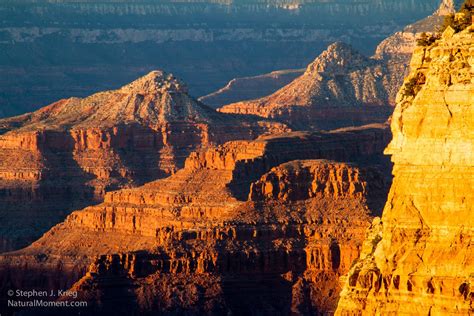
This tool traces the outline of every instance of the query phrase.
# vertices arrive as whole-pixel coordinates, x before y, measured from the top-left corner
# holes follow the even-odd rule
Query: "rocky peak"
[[[304,74],[271,95],[260,99],[239,102],[223,106],[219,111],[229,113],[251,114],[274,119],[289,125],[295,129],[331,129],[350,126],[359,126],[372,123],[384,123],[392,112],[392,108],[388,106],[395,97],[396,91],[391,87],[390,74],[387,70],[384,63],[364,56],[347,44],[336,42],[330,46],[308,66]]]
[[[171,74],[159,70],[155,70],[140,78],[122,87],[120,91],[131,93],[144,94],[162,94],[167,92],[170,93],[188,93],[188,90],[185,84]]]
[[[0,121],[0,125],[6,129],[10,126],[29,130],[48,129],[69,129],[75,127],[81,128],[91,126],[100,127],[115,126],[119,124],[137,123],[147,127],[155,128],[171,122],[178,122],[209,123],[223,116],[189,96],[186,86],[172,75],[162,71],[153,71],[148,74],[116,90],[100,92],[85,98],[71,98],[59,101],[38,111],[17,117]]]
[[[161,71],[153,71],[148,74],[117,90],[94,95],[81,101],[81,105],[88,107],[93,106],[93,113],[85,120],[95,122],[99,121],[104,122],[108,120],[115,122],[138,122],[150,126],[162,125],[171,122],[185,121],[188,122],[211,122],[216,115],[215,111],[207,107],[188,95],[188,91],[185,85],[171,74]]]
[[[307,67],[306,74],[311,74],[316,72],[321,73],[347,74],[347,71],[353,69],[361,68],[369,63],[369,59],[358,52],[348,44],[341,42],[337,42],[332,44]]]

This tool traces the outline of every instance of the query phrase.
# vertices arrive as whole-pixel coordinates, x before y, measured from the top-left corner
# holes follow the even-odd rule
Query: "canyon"
[[[414,1],[410,0],[330,1],[309,1],[289,3],[285,1],[152,1],[148,0],[129,2],[117,1],[34,1],[4,0],[0,5],[0,93],[0,115],[11,116],[33,111],[58,99],[72,96],[84,97],[96,92],[113,89],[156,69],[165,69],[187,82],[192,95],[203,96],[217,90],[233,78],[253,76],[280,69],[303,68],[331,43],[337,41],[349,42],[369,56],[380,41],[394,32],[432,12],[438,4],[438,0]]]
[[[16,249],[27,245],[65,217],[69,211],[102,201],[105,192],[125,187],[133,187],[171,174],[183,167],[186,157],[195,149],[238,139],[253,139],[262,134],[289,131],[282,124],[218,113],[189,96],[186,86],[172,75],[159,71],[154,71],[117,90],[98,93],[83,99],[71,98],[59,101],[38,111],[16,117],[0,120],[0,215],[3,219],[0,242],[0,251]]]
[[[444,0],[436,12],[382,41],[371,58],[339,40],[332,44],[304,70],[289,70],[235,79],[225,87],[196,101],[186,85],[172,74],[156,70],[115,90],[99,92],[86,97],[63,99],[34,112],[0,120],[0,314],[45,316],[64,315],[64,308],[13,308],[8,301],[30,301],[8,290],[66,291],[75,295],[41,298],[53,303],[87,302],[87,306],[68,308],[67,315],[469,315],[474,313],[473,277],[474,137],[474,70],[474,1],[467,0],[459,12],[460,1]],[[23,9],[7,8],[7,13],[51,16],[74,8],[80,14],[104,17],[100,32],[89,26],[76,33],[53,28],[68,26],[59,18],[58,25],[32,31],[30,25],[18,33],[17,42],[74,34],[78,42],[142,41],[148,30],[150,16],[174,17],[201,12],[246,12],[303,16],[316,8],[335,21],[341,12],[367,14],[366,6],[395,10],[422,4],[405,1],[328,1],[267,2],[253,3],[233,1],[174,3],[112,0],[101,2],[54,1],[63,9],[52,6],[53,0],[23,0]],[[174,33],[150,32],[157,41],[190,41],[183,29],[197,27],[190,24]],[[142,16],[140,31],[111,31],[107,24],[129,23],[130,14]],[[277,89],[266,96],[240,101],[241,95],[255,95]],[[229,36],[216,31],[206,41],[197,32],[197,40],[212,42],[215,36]],[[270,35],[285,43],[286,31]],[[255,39],[254,31],[237,35]],[[238,101],[214,110],[227,100]],[[107,20],[116,15],[123,16],[116,21]],[[297,31],[288,38],[299,38]]]
[[[397,105],[391,123],[393,138],[386,150],[394,163],[394,179],[382,217],[374,222],[368,234],[361,256],[351,269],[346,279],[336,315],[394,314],[441,315],[470,315],[473,311],[473,294],[474,252],[472,248],[474,199],[474,158],[473,154],[474,138],[473,132],[474,120],[473,103],[474,97],[473,60],[474,44],[472,24],[460,32],[455,26],[448,26],[440,39],[429,45],[417,47],[411,60],[411,71],[397,97]],[[455,14],[454,25],[460,20],[471,21],[474,10],[474,3],[467,1],[468,11]]]
[[[252,141],[234,141],[192,153],[186,160],[184,168],[167,178],[148,183],[140,187],[109,192],[102,203],[74,212],[29,247],[0,256],[0,283],[5,288],[70,289],[79,293],[77,299],[90,302],[87,313],[163,313],[184,312],[194,314],[250,313],[279,314],[334,311],[338,296],[340,276],[346,273],[359,253],[362,241],[374,215],[379,215],[390,183],[387,162],[381,154],[390,137],[387,124],[324,133],[294,132],[264,136]],[[51,315],[55,310],[38,310]]]

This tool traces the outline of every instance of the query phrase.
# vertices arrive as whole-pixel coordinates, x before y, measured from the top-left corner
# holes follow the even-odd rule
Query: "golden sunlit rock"
[[[474,217],[474,45],[473,26],[457,33],[450,26],[443,34],[442,38],[430,46],[417,48],[411,61],[411,71],[398,95],[396,108],[391,123],[393,139],[386,150],[394,163],[394,179],[381,222],[373,226],[366,242],[374,247],[365,247],[360,259],[350,271],[338,305],[337,315],[376,315],[381,314],[444,315],[467,315],[472,313],[474,274],[474,251],[473,247]]]

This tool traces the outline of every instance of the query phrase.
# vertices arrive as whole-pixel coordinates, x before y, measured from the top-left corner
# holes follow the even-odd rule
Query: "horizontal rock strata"
[[[103,203],[74,212],[30,247],[1,257],[0,269],[1,283],[16,287],[56,288],[67,284],[80,292],[80,299],[88,300],[93,311],[141,311],[170,313],[180,311],[196,314],[247,313],[258,311],[264,314],[280,314],[330,311],[334,309],[339,291],[339,277],[348,270],[360,251],[361,243],[372,214],[378,211],[371,203],[384,193],[388,182],[377,168],[363,166],[380,160],[380,149],[386,145],[388,134],[383,126],[328,133],[293,133],[259,138],[254,141],[236,141],[189,155],[184,168],[170,177],[152,182],[140,187],[107,193]],[[17,270],[41,272],[43,278],[23,278]],[[319,158],[358,162],[363,168],[347,163],[325,160],[293,160]]]
[[[187,156],[195,149],[236,139],[252,139],[269,132],[281,132],[289,129],[278,123],[263,122],[250,118],[241,118],[216,112],[190,97],[185,86],[171,75],[159,71],[155,71],[117,90],[98,93],[84,99],[73,98],[59,101],[38,111],[9,119],[0,120],[0,201],[1,206],[0,215],[6,219],[0,230],[0,251],[18,248],[33,240],[62,219],[67,211],[83,207],[102,200],[105,192],[124,187],[136,186],[171,174],[182,167]]]

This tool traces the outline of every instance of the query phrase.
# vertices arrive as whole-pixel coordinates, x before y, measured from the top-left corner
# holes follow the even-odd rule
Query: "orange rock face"
[[[359,173],[357,169],[342,168],[338,165],[328,164],[312,164],[311,162],[302,164],[300,172],[295,172],[294,168],[294,164],[281,165],[279,171],[264,175],[261,179],[253,184],[250,190],[250,199],[254,200],[269,199],[274,199],[283,201],[298,200],[304,200],[319,195],[334,199],[342,199],[347,196],[352,197],[365,195],[365,184],[361,181]],[[311,182],[307,181],[311,178]]]
[[[236,139],[252,139],[269,132],[279,132],[289,130],[281,124],[242,118],[218,113],[190,97],[182,83],[170,75],[156,71],[117,90],[99,93],[84,99],[73,98],[57,102],[36,112],[0,121],[0,202],[2,206],[0,213],[5,220],[0,231],[0,251],[19,247],[36,238],[63,218],[68,210],[77,209],[101,200],[106,192],[120,188],[136,186],[171,174],[182,167],[187,156],[195,149]]]
[[[474,49],[473,26],[458,33],[448,27],[441,39],[429,47],[418,47],[413,56],[411,64],[411,72],[398,96],[398,104],[392,120],[393,139],[386,151],[394,163],[394,180],[381,222],[375,222],[369,234],[359,262],[350,270],[337,310],[337,315],[393,314],[416,315],[469,315],[473,313],[474,255],[473,243],[474,213],[474,100],[473,55]]]
[[[375,166],[388,137],[387,129],[382,126],[329,133],[294,133],[265,137],[252,141],[235,141],[191,154],[183,168],[170,177],[152,182],[140,187],[107,193],[104,202],[75,212],[29,247],[0,257],[0,282],[15,288],[47,288],[70,287],[79,292],[78,300],[88,300],[92,310],[113,313],[118,311],[166,313],[179,312],[195,314],[237,314],[260,313],[265,314],[314,313],[334,310],[339,290],[339,277],[347,271],[360,252],[361,244],[373,213],[379,211],[375,206],[388,184],[376,167],[358,167],[351,164],[326,160],[306,160],[313,158],[352,161]],[[42,278],[31,278],[31,270]]]

